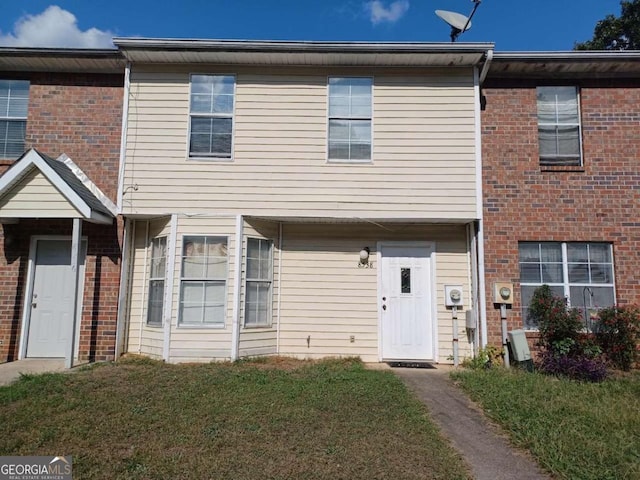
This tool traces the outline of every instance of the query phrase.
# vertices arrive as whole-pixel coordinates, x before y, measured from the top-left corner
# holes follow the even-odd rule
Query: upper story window
[[[235,85],[235,75],[200,75],[192,74],[191,79],[190,108],[190,126],[189,153],[190,157],[231,159],[232,155],[232,139]]]
[[[343,161],[362,162],[371,161],[372,157],[372,79],[367,77],[330,77],[329,82],[328,139],[328,160],[333,161]]]
[[[563,86],[559,87],[537,87],[537,109],[540,165],[581,165],[581,136],[578,88],[571,86]]]
[[[611,306],[615,303],[612,245],[607,243],[547,242],[519,242],[519,253],[520,276],[523,316],[525,328],[538,328],[528,317],[528,309],[534,290],[543,284],[547,284],[555,295],[566,298],[569,307],[576,307],[583,313],[584,308],[593,309]]]
[[[20,156],[25,150],[25,138],[29,93],[29,81],[19,80],[0,80],[0,158],[14,159]]]

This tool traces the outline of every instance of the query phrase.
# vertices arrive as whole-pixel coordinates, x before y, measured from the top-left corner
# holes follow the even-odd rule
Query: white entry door
[[[71,269],[71,240],[51,240],[37,239],[31,296],[24,308],[30,308],[30,315],[26,354],[27,357],[45,357],[50,358],[65,357],[74,310],[73,306],[74,296],[74,275]],[[84,260],[86,252],[86,243],[82,242],[80,269],[80,287],[84,276]]]
[[[382,245],[380,249],[381,253],[381,264],[380,283],[382,356],[383,360],[434,360],[434,346],[432,308],[431,263],[432,245],[418,246],[388,246]]]

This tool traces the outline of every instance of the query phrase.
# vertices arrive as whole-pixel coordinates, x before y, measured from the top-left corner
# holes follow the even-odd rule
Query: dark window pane
[[[596,263],[612,263],[611,254],[611,249],[609,244],[602,244],[594,243],[589,245],[589,253],[590,261]]]
[[[528,263],[526,264],[520,264],[520,281],[523,283],[540,283],[543,281],[541,279],[540,264],[536,263]]]
[[[591,270],[591,283],[613,283],[613,279],[612,264],[593,264],[593,262],[590,266]]]
[[[410,294],[411,292],[411,272],[410,268],[401,268],[401,293]]]
[[[542,264],[542,283],[563,283],[563,271],[562,264]]]
[[[568,264],[569,276],[569,283],[589,283],[589,268],[588,264]]]
[[[588,260],[587,244],[583,243],[568,243],[567,246],[567,250],[568,262],[582,263],[586,263]]]
[[[164,290],[164,280],[152,280],[149,284],[149,293],[148,308],[147,323],[154,325],[162,325],[162,314]]]
[[[519,243],[519,258],[520,262],[540,262],[539,244],[537,243]]]

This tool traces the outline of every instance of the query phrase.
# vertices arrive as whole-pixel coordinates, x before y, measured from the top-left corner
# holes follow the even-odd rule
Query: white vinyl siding
[[[284,225],[280,341],[280,354],[306,358],[319,358],[329,356],[360,356],[365,362],[379,361],[377,261],[377,241],[436,241],[433,292],[436,296],[438,341],[438,362],[448,363],[452,352],[452,328],[451,313],[444,305],[444,284],[463,284],[464,296],[468,299],[469,285],[469,257],[466,247],[466,232],[463,226],[458,227],[382,224],[382,228],[358,224],[346,226],[328,225]],[[471,356],[471,348],[466,339],[464,321],[459,321],[460,357]],[[359,252],[365,246],[370,247],[372,268],[358,268]],[[465,304],[464,310],[472,307]]]
[[[158,237],[151,240],[150,273],[148,290],[147,325],[161,326],[163,322],[163,302],[165,291],[166,257],[167,237]]]
[[[581,165],[581,136],[578,89],[572,86],[564,86],[560,87],[537,87],[538,128],[540,161],[541,165]]]
[[[247,238],[246,263],[245,301],[244,316],[244,327],[265,326],[270,326],[272,316],[271,301],[272,295],[273,259],[272,254],[273,242],[265,239]]]
[[[151,249],[151,239],[159,237],[166,237],[170,230],[170,217],[164,217],[148,221],[144,220],[132,222],[133,243],[131,265],[131,283],[127,346],[127,352],[141,354],[160,359],[163,352],[163,330],[155,326],[148,325],[146,321],[148,316],[150,267]]]
[[[25,136],[28,110],[29,90],[30,85],[29,81],[21,80],[0,80],[0,158],[15,159],[24,153],[25,147]]]
[[[226,291],[226,286],[228,274],[228,258],[227,239],[222,237],[198,236],[185,236],[182,240],[182,253],[179,324],[200,326],[209,325],[224,326],[225,321]]]
[[[0,199],[0,216],[10,218],[79,218],[83,216],[50,181],[35,167],[24,176],[15,186]]]
[[[607,243],[553,242],[519,242],[520,279],[522,302],[522,314],[525,328],[532,329],[538,328],[528,316],[528,307],[535,289],[544,284],[548,285],[555,295],[567,299],[568,307],[576,307],[583,313],[585,308],[594,309],[615,305],[615,291],[612,246]]]
[[[199,75],[191,75],[189,157],[218,158],[232,158],[233,113],[234,103],[235,77],[230,75]]]
[[[237,67],[236,75],[233,162],[185,162],[189,109],[189,67],[139,66],[132,70],[123,202],[124,213],[158,215],[170,211],[203,214],[213,211],[262,217],[412,218],[430,220],[464,220],[476,217],[475,100],[472,69],[377,70],[368,72],[374,79],[373,109],[376,118],[372,127],[375,141],[375,163],[327,163],[327,77],[354,74],[353,70],[262,68]]]
[[[372,161],[372,78],[360,77],[329,77],[328,88],[328,160],[333,161],[342,161],[361,162]]]

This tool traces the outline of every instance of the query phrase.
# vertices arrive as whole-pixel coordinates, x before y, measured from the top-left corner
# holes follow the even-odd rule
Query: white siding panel
[[[160,66],[134,67],[130,100],[124,203],[125,213],[205,212],[209,211],[276,216],[310,216],[390,218],[414,217],[435,220],[450,220],[476,218],[474,92],[471,69],[410,69],[361,71],[357,69],[331,70],[301,68],[267,69],[196,66],[193,71],[199,73],[206,71],[237,74],[233,160],[188,160],[189,67]],[[374,76],[373,162],[366,164],[327,163],[327,76],[356,74]],[[413,186],[405,185],[408,178]]]
[[[234,281],[235,276],[234,263],[236,245],[235,238],[235,216],[218,216],[197,215],[193,216],[179,216],[175,257],[175,268],[171,323],[170,362],[199,361],[208,361],[226,359],[231,358],[231,342],[232,336]],[[206,327],[178,326],[180,293],[181,261],[183,237],[190,235],[218,236],[227,238],[227,255],[228,267],[225,322],[224,326]]]
[[[36,167],[29,171],[15,186],[0,199],[0,216],[10,218],[82,218],[81,213],[71,205],[66,198]]]
[[[465,227],[401,225],[390,224],[379,227],[367,225],[284,225],[284,250],[281,291],[282,298],[280,334],[280,353],[303,358],[316,358],[324,356],[359,356],[366,361],[378,361],[378,309],[376,245],[378,241],[436,241],[436,284],[434,288],[438,303],[437,311],[439,362],[448,363],[452,350],[451,312],[444,307],[444,284],[462,284],[465,292],[465,299],[469,299],[469,256],[466,250],[466,234]],[[370,246],[373,269],[358,268],[358,253],[363,246]],[[469,355],[470,349],[464,329],[464,320],[460,320],[460,356]]]
[[[170,217],[165,217],[160,219],[145,221],[135,221],[135,235],[133,243],[131,288],[129,318],[128,353],[137,353],[160,359],[162,358],[163,346],[163,327],[148,326],[146,322],[148,302],[148,291],[150,255],[150,240],[156,237],[168,235]]]

